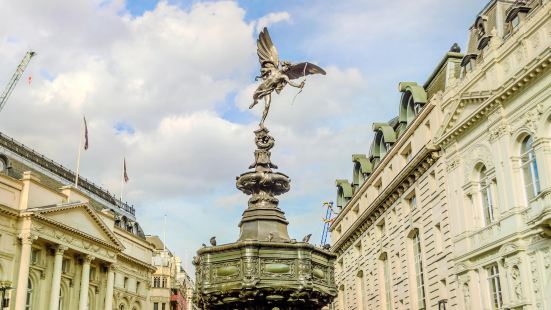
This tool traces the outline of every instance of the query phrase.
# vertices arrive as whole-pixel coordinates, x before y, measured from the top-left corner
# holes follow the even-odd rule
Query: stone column
[[[106,292],[105,301],[105,310],[112,310],[113,299],[114,279],[114,275],[115,267],[113,264],[108,267],[107,282]]]
[[[55,249],[55,254],[52,280],[51,287],[50,305],[49,310],[57,310],[59,306],[59,300],[61,280],[62,270],[63,254],[66,249],[67,251],[67,246],[60,245]]]
[[[22,243],[21,252],[19,272],[16,291],[15,310],[25,310],[27,293],[29,273],[30,262],[31,256],[32,242],[37,239],[37,236],[30,233],[23,233],[19,236]]]
[[[90,273],[90,262],[96,258],[90,255],[86,255],[84,258],[82,270],[81,282],[80,293],[79,306],[79,310],[87,310],[88,302],[89,277]]]

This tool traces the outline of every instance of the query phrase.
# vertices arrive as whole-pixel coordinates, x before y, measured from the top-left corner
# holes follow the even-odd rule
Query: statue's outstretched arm
[[[299,84],[295,83],[291,80],[289,78],[287,75],[284,75],[284,78],[287,83],[291,86],[298,88],[300,88],[304,87],[304,81]]]

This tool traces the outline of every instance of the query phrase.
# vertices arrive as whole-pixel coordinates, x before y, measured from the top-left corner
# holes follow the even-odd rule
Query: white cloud
[[[257,33],[261,31],[264,27],[268,27],[273,24],[278,23],[283,21],[290,22],[291,18],[291,15],[287,12],[273,12],[264,16],[257,20],[256,25],[256,31]]]

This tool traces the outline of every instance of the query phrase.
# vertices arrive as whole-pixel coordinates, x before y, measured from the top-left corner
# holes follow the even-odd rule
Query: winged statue
[[[274,90],[278,95],[287,84],[297,88],[303,89],[305,82],[297,83],[293,82],[293,80],[313,74],[320,74],[325,75],[326,73],[322,68],[309,62],[304,62],[293,64],[287,61],[280,61],[277,50],[272,41],[267,28],[265,26],[260,33],[257,42],[257,52],[260,64],[260,75],[254,80],[262,79],[262,82],[255,91],[253,97],[253,103],[248,107],[251,109],[263,98],[265,105],[261,121],[259,126],[264,129],[264,123],[269,111],[271,100],[271,96]]]

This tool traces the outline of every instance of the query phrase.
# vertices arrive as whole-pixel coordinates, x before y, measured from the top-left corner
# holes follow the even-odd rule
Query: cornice
[[[422,110],[420,114],[416,117],[411,125],[407,127],[403,134],[398,137],[396,141],[386,155],[382,159],[380,163],[376,166],[373,172],[353,194],[349,202],[337,216],[331,225],[328,231],[332,232],[337,225],[339,224],[345,214],[349,212],[353,205],[359,200],[361,196],[367,189],[378,177],[386,167],[390,160],[396,156],[409,137],[411,137],[416,130],[428,116],[435,106],[429,101]]]
[[[384,190],[377,196],[363,213],[359,217],[352,226],[347,229],[339,239],[330,249],[335,252],[340,256],[371,226],[376,222],[379,217],[410,187],[434,164],[439,157],[438,150],[440,149],[434,145],[427,145],[416,155],[408,165],[403,168],[400,172]]]
[[[447,125],[448,128],[436,142],[440,147],[444,148],[467,131],[469,128],[478,123],[497,106],[505,102],[528,84],[548,70],[551,62],[551,55],[550,57],[551,48],[547,48],[541,55],[533,60],[530,64],[526,66],[514,77],[510,79],[502,86],[492,92],[493,94],[478,108],[470,114],[471,115],[459,123],[451,126]]]
[[[4,205],[0,204],[0,214],[2,214],[7,215],[11,217],[15,217],[15,218],[20,216],[20,212],[19,210],[15,210],[11,208]]]

